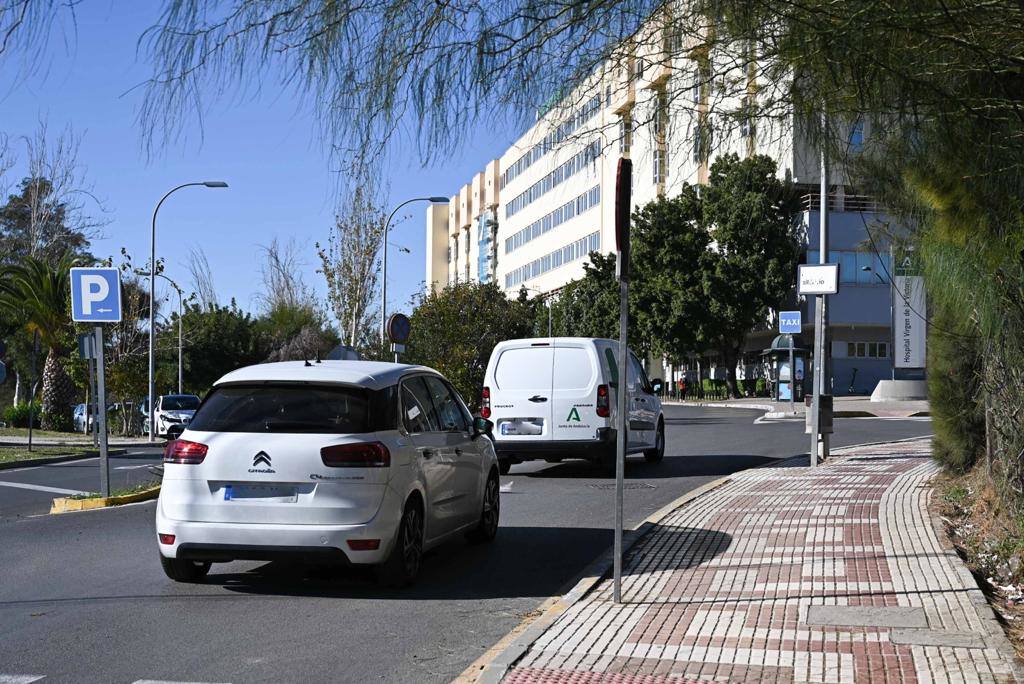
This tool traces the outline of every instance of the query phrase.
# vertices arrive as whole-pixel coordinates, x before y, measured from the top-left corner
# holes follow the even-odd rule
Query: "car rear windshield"
[[[220,432],[352,434],[394,429],[397,410],[395,387],[377,391],[355,386],[292,384],[275,384],[243,384],[217,387],[205,399],[189,425],[189,430]]]
[[[198,408],[200,402],[198,397],[190,395],[182,396],[167,396],[163,397],[160,405],[163,410],[194,410]]]

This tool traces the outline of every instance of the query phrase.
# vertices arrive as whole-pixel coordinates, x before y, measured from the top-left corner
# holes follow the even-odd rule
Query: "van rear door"
[[[599,417],[596,412],[597,385],[599,384],[598,361],[594,345],[585,341],[555,340],[553,360],[552,415],[552,439],[558,441],[595,440],[598,428],[607,426],[607,419]]]
[[[500,349],[495,363],[491,391],[492,410],[491,419],[494,423],[494,438],[500,441],[551,441],[552,407],[552,375],[554,350],[551,344],[534,342]]]

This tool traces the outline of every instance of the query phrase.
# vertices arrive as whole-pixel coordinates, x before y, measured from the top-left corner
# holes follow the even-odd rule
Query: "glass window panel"
[[[866,357],[866,344],[863,342],[857,342],[857,357]]]
[[[857,267],[856,252],[842,251],[840,254],[840,277],[842,283],[855,283],[857,279]]]
[[[878,354],[878,347],[877,343],[868,343],[868,356],[872,358],[877,358]]]
[[[877,282],[872,270],[865,271],[863,267],[868,267],[868,269],[873,269],[873,254],[869,252],[856,252],[857,274],[857,283],[868,283]]]

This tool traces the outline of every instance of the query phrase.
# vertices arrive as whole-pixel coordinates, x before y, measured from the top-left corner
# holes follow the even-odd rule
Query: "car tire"
[[[644,455],[646,461],[652,463],[659,462],[663,460],[665,449],[665,430],[663,420],[659,419],[656,436],[656,444],[653,449],[645,450]]]
[[[204,579],[211,567],[211,563],[191,560],[172,558],[167,558],[161,555],[160,558],[162,567],[167,577],[177,582],[192,583],[196,583]]]
[[[392,549],[382,568],[382,578],[385,584],[395,587],[405,587],[414,582],[422,564],[423,548],[423,511],[418,501],[410,499],[406,504]]]
[[[509,474],[512,464],[510,460],[500,459],[498,462],[499,473],[502,475],[506,475]]]
[[[480,519],[477,525],[468,535],[470,541],[477,543],[490,542],[495,538],[498,530],[500,514],[500,484],[498,476],[492,471],[485,486]]]

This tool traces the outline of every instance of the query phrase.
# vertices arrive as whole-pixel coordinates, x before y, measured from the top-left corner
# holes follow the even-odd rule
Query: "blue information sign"
[[[779,314],[779,332],[783,334],[797,334],[801,332],[802,321],[801,316],[801,312],[799,311],[781,311]]]
[[[116,268],[90,267],[77,267],[71,269],[72,320],[76,322],[95,323],[104,323],[121,322],[121,302],[120,271]]]

